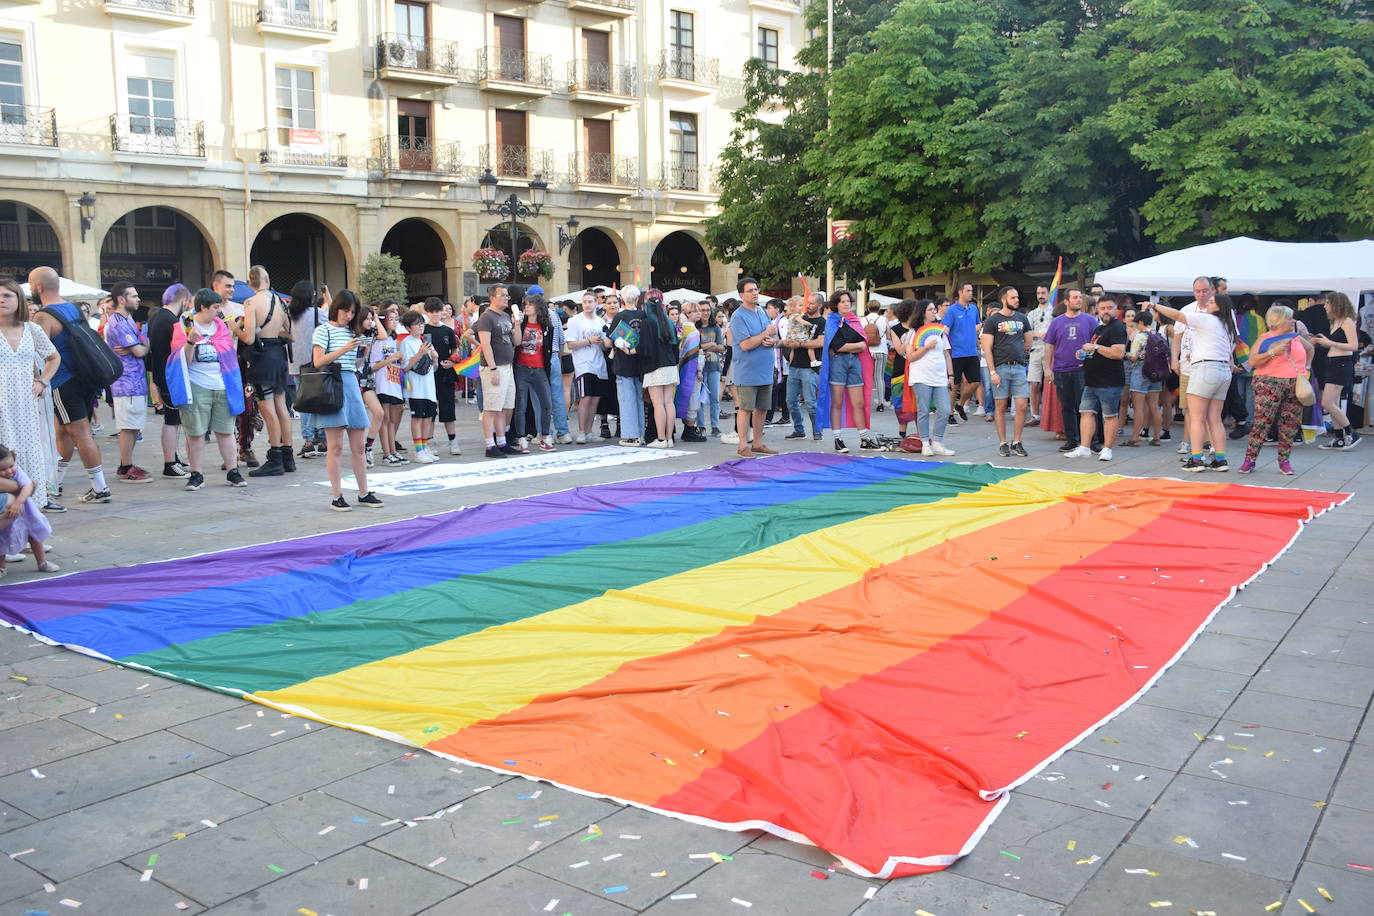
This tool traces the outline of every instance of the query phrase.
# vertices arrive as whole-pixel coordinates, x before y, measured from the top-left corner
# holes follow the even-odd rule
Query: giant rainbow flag
[[[509,772],[729,829],[759,828],[823,846],[856,872],[887,877],[939,869],[971,849],[1017,784],[1129,704],[1179,655],[1212,613],[1297,537],[1304,521],[1346,499],[1344,494],[893,459],[796,454],[649,479],[620,482],[226,552],[0,587],[0,618],[84,652]]]

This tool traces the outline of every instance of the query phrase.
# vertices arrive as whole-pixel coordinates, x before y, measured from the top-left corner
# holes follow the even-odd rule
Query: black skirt
[[[269,338],[259,341],[264,346],[251,348],[249,356],[249,380],[260,392],[285,392],[288,385],[288,341],[280,338]]]

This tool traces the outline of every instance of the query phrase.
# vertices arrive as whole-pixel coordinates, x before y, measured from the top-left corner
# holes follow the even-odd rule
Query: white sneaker
[[[1112,449],[1108,447],[1104,447],[1099,454],[1098,457],[1100,461],[1110,461],[1113,457],[1113,453]]]
[[[579,432],[574,440],[575,444],[581,445],[586,444],[587,440],[586,433],[584,432]]]
[[[980,405],[974,410],[969,414],[972,416],[979,416],[979,417],[987,415],[987,413],[984,408]]]
[[[1188,441],[1184,440],[1180,444],[1176,451],[1179,454],[1190,454],[1190,445]]]
[[[932,443],[928,440],[923,442],[921,454],[928,457],[935,455]]]
[[[719,437],[721,442],[727,444],[739,444],[739,437],[737,432],[728,432],[723,434]]]
[[[955,456],[956,452],[944,446],[942,442],[936,441],[931,443],[931,447],[935,455],[943,457],[950,457]]]
[[[449,454],[453,456],[461,456],[461,450],[457,438],[451,440],[449,444]]]
[[[424,461],[426,463],[434,463],[439,461],[440,457],[430,448],[427,447],[421,451],[424,453],[421,455],[417,453],[417,458]]]
[[[1080,445],[1080,446],[1062,454],[1066,458],[1075,458],[1092,457],[1093,453],[1089,447]]]
[[[574,440],[570,434],[565,433],[558,436],[556,440],[557,444],[573,444]]]
[[[648,448],[666,449],[670,446],[666,440],[656,439],[648,443]]]

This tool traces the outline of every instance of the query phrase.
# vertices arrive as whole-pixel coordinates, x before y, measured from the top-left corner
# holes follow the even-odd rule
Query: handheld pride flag
[[[480,350],[474,349],[472,353],[466,358],[460,362],[454,364],[453,368],[458,376],[471,379],[478,379],[480,376]]]
[[[1060,283],[1062,276],[1062,256],[1059,256],[1055,275],[1049,289],[1049,298],[1047,307],[1052,313],[1056,306]]]

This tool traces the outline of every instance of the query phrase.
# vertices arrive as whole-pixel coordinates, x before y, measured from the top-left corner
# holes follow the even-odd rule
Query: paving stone
[[[155,874],[159,880],[206,904],[220,904],[275,880],[283,874],[292,873],[399,828],[395,824],[385,826],[380,816],[319,792],[313,792],[259,809],[187,838],[166,843],[151,851],[159,856]],[[143,866],[147,858],[141,854],[124,862],[135,867]]]
[[[1315,598],[1304,614],[1304,619],[1313,624],[1333,627],[1354,629],[1359,628],[1368,629],[1374,626],[1374,610],[1367,599],[1363,601],[1357,599],[1347,600],[1336,600],[1323,597]]]
[[[634,911],[615,903],[611,897],[590,894],[518,866],[513,866],[500,872],[423,912],[422,916],[469,916],[473,914],[538,913],[547,912],[559,914],[575,913],[579,916],[627,916]],[[556,901],[556,905],[550,910],[545,908]]]
[[[1090,753],[1167,769],[1178,769],[1195,748],[1194,732],[1207,732],[1216,721],[1215,717],[1199,715],[1137,703],[1099,728],[1080,743],[1078,749]]]
[[[1194,859],[1287,880],[1296,871],[1319,811],[1309,800],[1209,778],[1180,775],[1174,780],[1134,832],[1131,842]],[[1179,837],[1189,838],[1198,845],[1194,848]]]
[[[24,857],[33,866],[56,880],[64,880],[116,860],[161,845],[177,833],[192,835],[207,828],[201,819],[219,823],[262,806],[260,802],[203,778],[198,774],[188,774],[14,830],[0,838],[0,846],[7,852],[33,847],[36,851]]]
[[[0,800],[0,834],[4,833],[35,822],[35,818]]]
[[[1322,810],[1322,818],[1307,857],[1311,861],[1347,870],[1347,862],[1374,866],[1374,813],[1367,811],[1336,805],[1330,805]],[[1373,874],[1361,871],[1366,878],[1374,878]]]
[[[1350,632],[1340,654],[1333,657],[1340,663],[1365,667],[1374,667],[1374,630],[1367,628]]]
[[[202,906],[153,879],[142,881],[140,870],[120,864],[111,864],[61,883],[53,894],[40,890],[14,902],[11,906],[13,912],[47,912],[55,914],[70,912],[93,913],[149,914],[158,913],[196,914],[205,911]],[[70,908],[59,903],[63,899],[79,902],[79,909]],[[185,904],[183,909],[176,908],[178,903]]]
[[[1347,868],[1334,868],[1307,861],[1299,872],[1287,897],[1287,905],[1279,912],[1280,916],[1312,916],[1298,901],[1303,899],[1323,916],[1366,916],[1374,911],[1374,881],[1353,869]],[[1335,900],[1327,901],[1317,889],[1325,889]]]
[[[946,872],[886,882],[871,899],[857,911],[856,916],[908,916],[918,909],[937,914],[1015,914],[1019,916],[1057,916],[1065,911],[1063,907],[1055,903],[953,874]]]
[[[1265,725],[1297,732],[1307,732],[1341,740],[1349,740],[1355,732],[1361,717],[1361,711],[1352,707],[1306,699],[1294,698],[1247,688],[1228,711],[1229,717],[1247,724]]]
[[[977,847],[950,867],[950,872],[1063,904],[1071,901],[1125,836],[1134,823],[1128,819],[1013,792],[1008,806],[993,823]],[[1098,856],[1098,861],[1077,865],[1077,861]],[[1021,857],[1017,860],[1003,855],[1003,851]],[[1067,848],[1072,841],[1074,850]]]
[[[387,816],[409,819],[435,813],[467,798],[479,787],[497,785],[511,778],[482,769],[461,764],[421,751],[408,758],[404,755],[322,787],[322,791]]]
[[[379,850],[472,885],[531,855],[536,849],[553,844],[574,833],[585,834],[588,826],[610,816],[618,807],[610,803],[527,780],[513,778],[463,802],[460,809],[381,838],[370,845]],[[589,856],[594,854],[599,839],[587,842]],[[558,815],[558,820],[539,822],[538,816]],[[539,791],[538,799],[519,799]],[[501,823],[521,818],[519,825]],[[550,827],[535,827],[539,823],[550,823]]]
[[[1275,643],[1264,640],[1202,632],[1184,654],[1180,660],[1191,666],[1218,670],[1245,676],[1253,675],[1275,649]]]
[[[1374,680],[1367,671],[1358,667],[1302,657],[1282,656],[1271,659],[1252,679],[1251,686],[1255,689],[1296,698],[1304,698],[1364,708],[1374,693]]]
[[[53,680],[71,679],[93,673],[112,665],[109,661],[85,655],[69,650],[64,650],[59,652],[48,654],[27,660],[17,661],[12,665],[13,673],[27,678],[32,682],[47,682]]]
[[[48,645],[31,635],[6,626],[0,626],[0,665],[6,665],[44,655],[65,651],[61,647]]]
[[[1267,582],[1261,587],[1256,583],[1242,590],[1238,595],[1237,602],[1247,607],[1276,610],[1291,613],[1301,613],[1313,600],[1313,593],[1306,588],[1298,589],[1284,587]],[[1283,571],[1277,562],[1267,575],[1272,576]]]
[[[100,705],[95,713],[89,713],[87,708],[63,717],[72,720],[79,716],[90,716],[77,723],[91,730],[115,739],[124,740],[149,733],[241,705],[245,701],[234,697],[184,685],[177,685],[165,690],[153,690],[149,679],[150,688],[133,696]]]
[[[625,886],[629,889],[615,895],[616,902],[633,908],[644,908],[714,864],[710,858],[690,858],[711,853],[733,855],[755,838],[753,834],[736,833],[692,824],[636,808],[624,808],[597,822],[605,833],[593,841],[582,841],[582,831],[540,851],[522,864],[527,868],[595,894],[607,887]],[[668,872],[665,878],[652,878],[654,872]],[[570,867],[577,862],[589,863],[579,868]]]
[[[15,727],[6,731],[0,745],[0,774],[8,774],[38,766],[111,743],[109,740],[61,719],[47,719]]]
[[[43,779],[38,779],[26,770],[0,778],[0,798],[19,799],[18,808],[42,819],[205,767],[224,759],[224,755],[164,731],[80,753],[42,766]]]
[[[812,845],[790,841],[772,834],[764,833],[748,844],[750,848],[758,852],[784,856],[814,867],[823,869],[832,867],[836,861],[834,856],[823,849]]]
[[[398,745],[367,735],[339,728],[330,728],[311,732],[281,743],[226,761],[208,769],[206,776],[269,802],[277,802],[395,758],[405,753]]]
[[[1216,614],[1206,629],[1211,632],[1270,641],[1280,641],[1294,624],[1294,615],[1282,612],[1248,607],[1238,603],[1225,606]]]
[[[177,682],[143,671],[119,666],[106,662],[104,668],[82,676],[63,679],[60,684],[62,688],[95,704],[105,704],[151,691],[163,690],[176,686]]]
[[[1346,742],[1268,727],[1244,727],[1250,724],[1226,719],[1215,727],[1209,738],[1219,734],[1225,741],[1208,740],[1201,745],[1183,771],[1192,775],[1220,780],[1223,775],[1229,784],[1262,788],[1315,801],[1326,800],[1349,746]],[[1233,763],[1211,769],[1209,765],[1227,758]]]
[[[1137,818],[1143,815],[1150,805],[1164,789],[1174,774],[1170,771],[1104,757],[1071,749],[1028,780],[1015,788],[1014,792],[1074,805],[1096,811],[1105,811],[1121,817]]]
[[[0,702],[0,731],[65,715],[77,709],[85,708],[87,704],[83,698],[69,694],[46,685],[18,686],[18,682],[11,681],[7,682],[20,687],[4,695],[4,700]]]
[[[1374,746],[1355,744],[1351,748],[1331,799],[1334,804],[1374,811]]]
[[[13,848],[6,846],[8,854],[0,858],[0,904],[30,893],[35,890],[41,891],[46,879],[38,872],[10,856],[28,847]],[[12,912],[23,912],[14,908],[8,908]]]
[[[715,916],[738,913],[796,914],[802,916],[850,914],[864,902],[864,895],[871,883],[846,873],[827,873],[829,878],[822,880],[810,877],[811,867],[787,858],[744,849],[730,861],[715,865],[644,912],[653,916]],[[670,899],[684,894],[696,894],[692,899]],[[753,905],[748,907],[734,901],[744,901]]]
[[[312,732],[328,730],[330,726],[253,703],[240,705],[225,711],[171,727],[169,731],[234,756],[242,755]]]
[[[1194,713],[1215,719],[1226,711],[1248,682],[1248,677],[1207,668],[1200,668],[1185,664],[1176,664],[1163,674],[1139,700],[1145,704]]]
[[[1302,657],[1328,661],[1340,661],[1347,642],[1352,634],[1352,630],[1320,626],[1303,620],[1298,622],[1279,645],[1277,651],[1280,655]],[[1374,660],[1369,660],[1366,664],[1374,664]]]
[[[1264,913],[1263,907],[1282,897],[1286,887],[1285,882],[1224,865],[1217,865],[1169,852],[1128,843],[1115,852],[1083,891],[1065,911],[1065,916],[1094,916],[1163,912],[1183,913],[1213,911],[1219,913]],[[1157,872],[1158,876],[1130,873],[1141,869]],[[1171,907],[1150,906],[1163,901],[1170,903]]]

